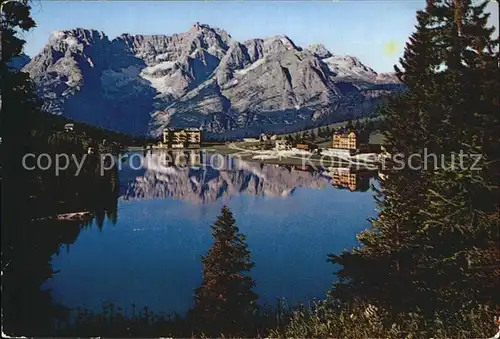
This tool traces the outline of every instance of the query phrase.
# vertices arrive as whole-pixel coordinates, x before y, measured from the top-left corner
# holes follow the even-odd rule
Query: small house
[[[307,142],[298,142],[295,147],[300,150],[311,151],[312,151],[318,148],[315,144]]]
[[[359,147],[359,139],[357,135],[354,131],[349,131],[351,132],[337,132],[333,134],[333,139],[332,148],[337,149],[342,149],[357,150]]]
[[[189,128],[181,129],[169,128],[165,128],[163,132],[163,144],[168,145],[168,147],[177,148],[199,148],[201,145],[201,129],[197,128]]]

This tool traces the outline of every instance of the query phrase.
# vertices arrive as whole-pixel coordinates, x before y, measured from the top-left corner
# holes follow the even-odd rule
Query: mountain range
[[[102,32],[80,28],[53,32],[44,48],[22,68],[34,81],[38,94],[43,100],[45,110],[55,114],[63,114],[72,119],[118,131],[140,135],[160,136],[164,127],[200,127],[207,133],[233,137],[253,136],[263,132],[291,132],[306,128],[373,114],[377,105],[384,101],[388,94],[405,89],[393,74],[376,72],[354,57],[334,54],[318,43],[302,49],[286,36],[280,35],[262,39],[252,39],[242,42],[236,41],[224,30],[197,23],[186,32],[170,35],[135,35],[123,34],[111,40]]]

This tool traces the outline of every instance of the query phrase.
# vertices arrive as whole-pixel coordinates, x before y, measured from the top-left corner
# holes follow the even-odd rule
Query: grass
[[[295,311],[287,324],[270,332],[269,336],[275,338],[343,338],[347,339],[372,338],[405,338],[409,339],[446,338],[464,339],[475,338],[491,338],[498,330],[493,321],[493,313],[488,307],[480,307],[461,313],[446,314],[445,312],[438,312],[432,317],[424,317],[419,314],[400,314],[393,318],[386,312],[374,309],[367,313],[368,306],[360,305],[350,308],[335,309],[324,302],[319,302],[312,309]]]
[[[255,315],[251,325],[241,324],[245,330],[236,334],[237,337],[304,338],[341,338],[346,339],[379,338],[397,339],[444,338],[466,339],[473,338],[491,338],[498,330],[494,323],[492,310],[484,305],[458,313],[448,313],[442,310],[428,317],[415,313],[399,314],[395,316],[366,304],[345,304],[341,306],[323,301],[317,301],[305,306],[289,307],[285,301],[280,301],[275,307],[265,306]],[[204,337],[204,333],[194,330],[198,327],[187,318],[183,318],[176,315],[167,315],[155,314],[146,308],[135,310],[129,316],[120,309],[111,304],[105,304],[101,312],[95,313],[84,310],[78,310],[75,318],[60,325],[54,334],[60,336],[154,337]],[[221,333],[217,337],[234,337],[235,334]]]

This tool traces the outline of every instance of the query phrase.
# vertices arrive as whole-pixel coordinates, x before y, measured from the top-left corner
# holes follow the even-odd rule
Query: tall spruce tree
[[[495,276],[499,271],[471,269],[469,263],[474,260],[480,266],[490,266],[497,259],[498,233],[498,173],[498,135],[498,100],[490,86],[498,89],[498,81],[493,75],[498,76],[498,54],[493,53],[495,41],[491,39],[491,29],[485,28],[487,17],[483,12],[485,4],[474,5],[469,1],[434,1],[428,0],[426,10],[417,12],[417,32],[411,36],[401,60],[402,69],[396,67],[397,76],[409,87],[407,92],[391,99],[382,111],[388,151],[392,154],[401,153],[406,160],[413,153],[423,154],[425,148],[428,154],[447,155],[446,165],[450,165],[450,153],[481,153],[483,169],[479,171],[470,170],[471,159],[464,161],[469,170],[459,170],[450,167],[440,168],[439,157],[417,158],[412,162],[413,168],[389,169],[387,179],[381,183],[381,189],[378,193],[379,215],[372,223],[372,228],[358,236],[363,247],[331,258],[332,262],[342,265],[333,294],[342,297],[359,297],[372,302],[379,302],[395,311],[418,310],[433,312],[438,308],[456,310],[478,303],[494,303]],[[415,170],[417,166],[426,166],[428,170]]]
[[[427,202],[422,212],[425,218],[427,261],[426,266],[433,268],[433,274],[427,278],[430,289],[439,290],[436,302],[459,308],[479,303],[500,304],[498,292],[500,287],[499,270],[491,267],[498,262],[498,252],[494,250],[500,245],[498,208],[500,195],[499,187],[500,177],[498,142],[499,128],[498,113],[500,109],[498,102],[499,85],[498,50],[498,40],[492,40],[493,28],[486,27],[489,14],[484,13],[487,2],[479,3],[465,0],[457,1],[450,4],[445,2],[433,7],[431,12],[444,23],[436,28],[441,33],[439,39],[443,45],[450,47],[443,52],[444,66],[439,78],[442,84],[439,91],[444,103],[441,113],[443,120],[433,131],[433,138],[437,141],[435,149],[444,155],[444,160],[439,169],[434,171],[426,193]],[[497,91],[493,96],[492,87]]]
[[[240,233],[232,213],[227,206],[223,206],[220,215],[212,227],[212,234],[215,240],[207,255],[202,258],[203,266],[203,281],[201,285],[195,292],[195,305],[191,313],[196,327],[202,332],[209,335],[220,335],[221,333],[235,335],[245,335],[252,323],[252,318],[257,308],[256,302],[258,297],[252,290],[255,285],[254,280],[246,274],[255,265],[251,260],[251,253],[248,249],[245,239],[245,235]]]
[[[332,292],[339,298],[361,298],[373,303],[381,303],[384,307],[393,308],[395,312],[411,308],[421,297],[417,290],[413,277],[416,268],[413,256],[416,251],[414,239],[418,237],[419,229],[422,221],[418,215],[424,200],[423,193],[427,178],[425,172],[412,170],[407,165],[402,168],[392,166],[386,169],[387,179],[383,181],[377,195],[377,203],[379,207],[379,217],[371,221],[373,227],[357,236],[363,246],[350,252],[330,256],[331,261],[342,266],[338,273],[339,281]],[[428,127],[431,107],[430,96],[436,91],[432,86],[432,73],[439,63],[433,46],[434,32],[430,29],[431,19],[427,12],[420,10],[417,14],[417,27],[406,46],[403,58],[399,61],[404,69],[396,68],[397,76],[408,86],[408,91],[390,99],[387,105],[381,111],[387,143],[386,148],[392,155],[401,154],[405,160],[413,153],[421,153],[428,142],[425,132]],[[422,162],[414,163],[413,166],[423,166]],[[409,289],[413,290],[411,294],[405,293]],[[406,294],[405,298],[400,297]]]

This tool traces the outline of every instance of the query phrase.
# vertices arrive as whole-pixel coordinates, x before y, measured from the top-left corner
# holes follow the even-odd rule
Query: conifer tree
[[[498,210],[500,193],[499,187],[500,177],[498,142],[499,128],[498,113],[500,109],[498,102],[499,83],[498,52],[498,41],[491,38],[493,29],[486,27],[488,15],[484,12],[487,2],[478,4],[464,0],[433,7],[433,13],[444,22],[439,28],[442,44],[450,46],[444,53],[444,70],[441,74],[440,94],[444,103],[442,111],[443,122],[433,132],[437,150],[446,155],[440,169],[434,172],[426,193],[427,202],[421,213],[426,217],[424,227],[428,233],[426,247],[430,250],[427,257],[433,259],[427,264],[433,267],[435,273],[428,281],[431,288],[440,290],[443,295],[437,296],[443,304],[453,300],[461,306],[474,303],[500,303],[497,291],[500,286],[498,278],[499,270],[484,270],[479,268],[493,266],[499,259],[494,249],[500,243]],[[492,95],[492,88],[496,88],[496,95]],[[465,156],[459,161],[460,153]]]
[[[405,292],[413,285],[414,261],[415,243],[421,223],[419,211],[423,203],[423,192],[426,180],[423,171],[414,171],[406,166],[402,168],[391,167],[385,170],[389,177],[381,183],[381,188],[377,195],[377,203],[380,207],[378,218],[372,220],[372,228],[362,233],[358,237],[363,246],[350,252],[330,256],[331,261],[343,267],[338,273],[339,280],[333,292],[336,296],[343,298],[361,298],[374,303],[381,303],[385,307],[390,307],[396,312],[408,309],[417,304],[419,300],[423,300],[417,291],[410,294]],[[405,160],[413,153],[421,153],[426,144],[425,131],[429,123],[428,119],[431,101],[429,96],[432,92],[430,76],[437,62],[432,44],[433,34],[429,28],[431,20],[426,11],[418,11],[417,16],[417,28],[407,44],[403,57],[400,62],[404,70],[396,67],[397,76],[408,86],[408,91],[391,99],[381,112],[383,119],[388,152],[392,154],[401,154]],[[415,162],[415,166],[424,164]]]
[[[359,119],[357,119],[353,127],[354,130],[358,132],[362,129],[362,125]]]
[[[372,228],[359,236],[363,246],[352,252],[330,257],[332,261],[343,266],[338,274],[340,279],[334,292],[338,296],[355,296],[382,303],[396,311],[417,309],[432,312],[438,307],[455,311],[481,303],[491,304],[498,303],[494,292],[498,287],[498,270],[471,269],[471,262],[483,267],[492,267],[498,259],[498,215],[499,180],[498,133],[498,96],[492,88],[498,93],[498,41],[491,40],[491,29],[486,27],[487,16],[483,12],[486,4],[473,5],[471,1],[452,2],[428,0],[426,10],[417,12],[417,32],[411,36],[401,60],[402,69],[396,67],[397,76],[409,87],[407,92],[391,99],[382,112],[388,151],[392,154],[401,153],[406,160],[410,154],[426,152],[448,156],[445,169],[431,157],[412,164],[427,166],[427,170],[401,169],[391,168],[378,194],[380,210],[378,218],[372,221]],[[480,170],[471,170],[471,158],[464,161],[465,170],[450,167],[450,154],[457,154],[461,149],[464,154],[481,154]]]
[[[248,250],[244,235],[240,233],[232,213],[227,206],[223,206],[220,215],[212,227],[212,234],[214,238],[214,242],[207,255],[202,258],[203,266],[203,281],[201,285],[195,292],[195,304],[192,314],[195,324],[203,333],[211,335],[229,334],[234,335],[244,335],[251,324],[252,317],[257,309],[257,296],[252,290],[255,285],[254,280],[247,274],[255,264],[251,260],[251,252]]]
[[[309,141],[313,142],[316,138],[316,134],[315,134],[314,130],[312,130],[309,136],[308,141]]]

